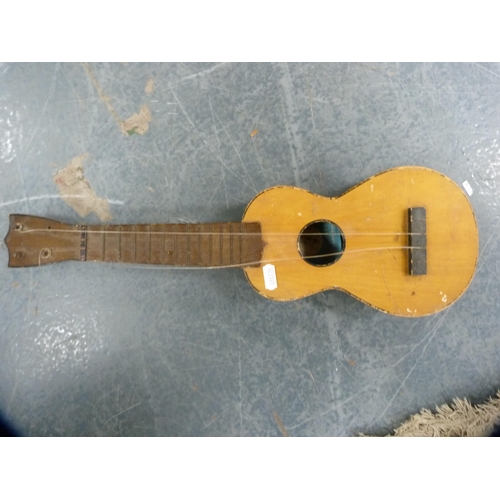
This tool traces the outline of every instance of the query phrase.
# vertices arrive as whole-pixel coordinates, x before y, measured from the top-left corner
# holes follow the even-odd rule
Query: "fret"
[[[219,224],[219,265],[222,266],[223,255],[222,252],[222,224]]]
[[[165,238],[167,229],[165,224],[163,224],[160,226],[162,229],[162,245],[161,260],[162,264],[165,264],[166,262],[165,243]]]
[[[101,260],[102,246],[102,237],[99,232],[95,232],[98,226],[87,226],[87,251],[86,260],[91,261],[97,261]]]
[[[178,258],[178,226],[176,223],[173,227],[174,234],[173,235],[173,260],[174,266],[178,264],[177,256]]]
[[[148,230],[148,264],[151,264],[151,226],[147,226]]]
[[[178,224],[177,226],[176,237],[177,235],[176,242],[177,247],[176,249],[177,253],[176,260],[176,265],[184,266],[188,264],[188,240],[187,229],[186,224]]]
[[[80,240],[80,254],[79,256],[81,261],[85,261],[86,260],[87,248],[87,225],[83,225],[79,228],[81,229]]]
[[[138,225],[136,228],[136,263],[147,264],[149,263],[149,235],[148,226],[142,225]]]
[[[221,224],[221,245],[222,265],[226,266],[231,264],[230,243],[230,224],[226,223],[227,224]]]
[[[102,260],[105,261],[105,255],[106,237],[105,226],[103,226],[101,225],[102,244]]]
[[[201,240],[202,236],[199,233],[202,232],[202,226],[199,224],[197,224],[198,232],[198,261],[198,265],[202,266],[202,257],[201,259],[202,252],[201,248],[202,248],[201,244]]]
[[[116,226],[105,226],[105,241],[103,250],[104,256],[104,260],[107,262],[119,262],[118,241],[119,237]]]
[[[208,223],[206,227],[207,227],[210,234],[208,236],[208,257],[209,255],[208,263],[208,267],[212,267],[212,253],[213,255],[212,248],[212,242],[213,238],[212,231],[212,226],[209,224]]]
[[[217,267],[221,266],[222,262],[221,253],[221,235],[220,224],[213,224],[211,230],[212,233],[211,238],[211,247],[210,245],[211,251],[211,267]]]
[[[175,235],[171,234],[164,234],[164,264],[169,265],[175,265],[175,258],[174,249]],[[168,224],[164,226],[164,231],[170,233],[174,230],[175,225]]]
[[[241,253],[241,247],[243,246],[241,243],[243,239],[243,225],[240,221],[239,226],[239,231],[240,235],[238,243],[238,262],[243,262],[242,256]]]
[[[161,225],[157,224],[152,225],[152,229],[150,235],[150,264],[163,264],[163,230]]]
[[[191,224],[189,224],[185,226],[187,231],[187,252],[186,250],[187,264],[190,265],[191,265],[191,234],[190,227],[191,229]]]
[[[122,231],[122,227],[120,224],[118,227],[118,262],[121,262],[121,243]]]
[[[233,239],[232,224],[230,223],[228,224],[229,234],[229,243],[230,241],[229,248],[229,264],[232,265],[233,265]]]
[[[198,236],[199,240],[199,258],[200,266],[205,267],[210,267],[211,263],[211,236],[208,234],[201,234]],[[210,233],[210,224],[199,224],[199,233]]]
[[[137,263],[137,226],[135,225],[133,226],[134,236],[134,263]]]
[[[136,246],[136,241],[135,226],[131,225],[121,225],[120,240],[120,262],[131,263],[136,263],[136,256],[135,252]]]
[[[200,224],[189,224],[190,241],[189,264],[191,266],[200,266],[200,237],[199,233],[200,229]]]

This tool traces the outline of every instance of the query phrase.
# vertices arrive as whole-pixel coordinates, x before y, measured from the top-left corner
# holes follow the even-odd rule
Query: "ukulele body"
[[[262,266],[271,263],[272,285],[266,278],[262,268],[244,268],[248,280],[258,293],[272,300],[290,301],[330,289],[339,289],[380,310],[398,316],[414,317],[435,313],[447,307],[457,300],[467,288],[475,271],[478,253],[478,235],[475,217],[469,201],[464,193],[452,180],[437,172],[423,167],[399,167],[384,172],[368,179],[336,198],[323,197],[295,187],[275,187],[264,191],[255,197],[245,211],[243,222],[258,221],[261,225],[262,238],[265,245],[262,254]],[[312,259],[306,260],[301,252],[300,234],[305,227],[317,221],[328,221],[337,225],[343,235],[343,252],[335,263],[318,265]],[[408,210],[413,207],[425,208],[425,274],[410,274],[409,225]]]

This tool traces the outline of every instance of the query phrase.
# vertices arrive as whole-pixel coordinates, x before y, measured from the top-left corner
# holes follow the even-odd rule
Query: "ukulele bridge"
[[[426,245],[427,241],[426,234],[426,209],[423,207],[412,207],[408,209],[408,230],[409,236],[408,240],[409,252],[409,274],[413,276],[427,274],[427,250]]]

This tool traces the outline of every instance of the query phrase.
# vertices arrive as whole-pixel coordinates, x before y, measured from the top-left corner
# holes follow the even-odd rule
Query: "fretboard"
[[[205,223],[203,224],[169,224],[82,226],[81,243],[81,260],[179,266],[209,267],[227,267],[256,266],[260,264],[263,246],[259,223]]]

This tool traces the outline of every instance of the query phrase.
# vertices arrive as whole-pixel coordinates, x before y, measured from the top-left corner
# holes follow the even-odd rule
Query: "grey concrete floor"
[[[7,234],[9,213],[28,213],[76,223],[100,223],[95,212],[82,217],[62,199],[53,175],[82,154],[83,173],[97,197],[108,201],[111,223],[240,221],[244,208],[257,192],[278,184],[295,185],[323,195],[335,196],[367,177],[398,165],[423,165],[441,171],[459,184],[469,181],[480,234],[480,256],[476,276],[464,296],[445,312],[419,319],[404,319],[383,314],[338,291],[329,291],[295,302],[278,304],[256,295],[239,269],[207,270],[154,269],[112,264],[67,262],[39,268],[8,269],[6,246],[0,245],[0,410],[24,435],[281,436],[334,436],[389,432],[413,412],[464,396],[476,402],[494,394],[500,385],[500,244],[500,64],[127,64],[4,64],[0,69],[0,236]],[[142,110],[137,126],[126,120]]]

